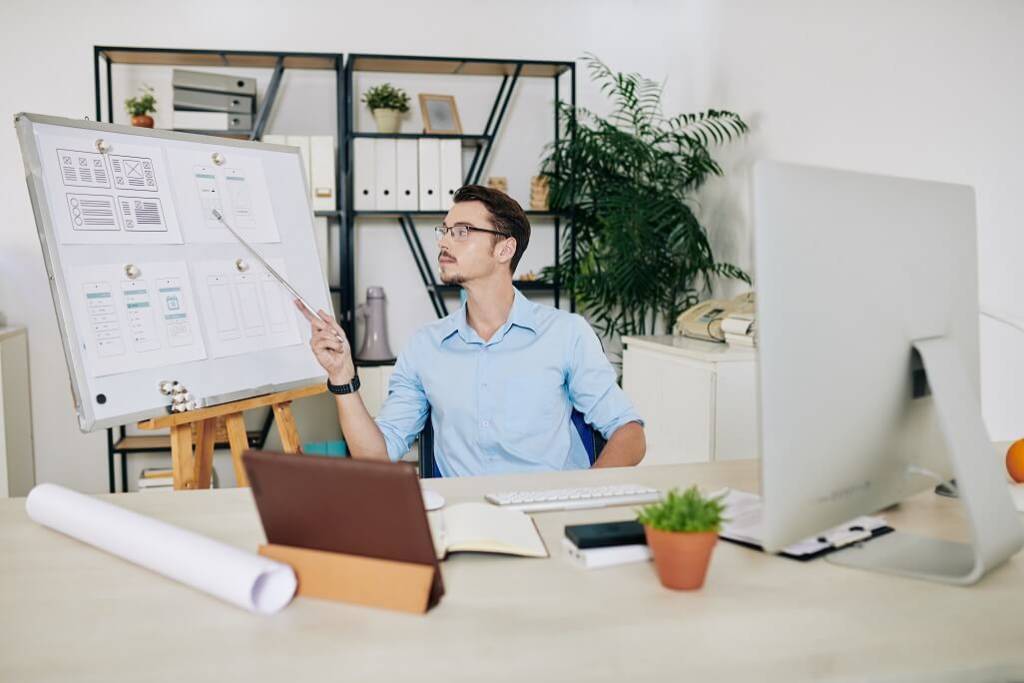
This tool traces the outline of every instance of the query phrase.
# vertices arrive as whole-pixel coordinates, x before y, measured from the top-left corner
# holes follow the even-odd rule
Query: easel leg
[[[225,415],[225,423],[237,485],[241,487],[249,486],[247,476],[242,461],[242,455],[249,448],[248,439],[242,412]]]
[[[216,418],[210,418],[198,423],[197,428],[197,441],[193,467],[193,475],[196,488],[206,489],[211,487],[213,453],[215,444],[217,422]]]
[[[195,487],[194,474],[194,456],[192,448],[192,431],[190,423],[171,426],[171,445],[173,480],[174,490],[190,489]]]
[[[273,404],[273,409],[275,418],[278,428],[283,450],[287,453],[297,453],[301,452],[301,443],[293,415],[290,409],[291,401]]]

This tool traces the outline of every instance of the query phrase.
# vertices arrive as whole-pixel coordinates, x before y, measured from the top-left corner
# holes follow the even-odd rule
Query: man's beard
[[[441,282],[448,285],[461,285],[465,282],[465,278],[460,273],[448,274],[447,275],[441,271],[440,276]]]

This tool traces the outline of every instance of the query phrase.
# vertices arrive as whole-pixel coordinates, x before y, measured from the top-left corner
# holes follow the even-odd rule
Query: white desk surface
[[[819,560],[804,564],[721,542],[715,552],[704,589],[695,593],[662,589],[649,562],[590,571],[570,565],[559,547],[565,523],[631,518],[630,508],[538,514],[535,518],[553,557],[542,560],[459,554],[442,564],[446,595],[427,615],[412,615],[300,598],[274,617],[255,616],[31,523],[24,513],[24,498],[0,502],[0,681],[260,681],[341,680],[364,681],[571,681],[868,680],[1024,680],[1024,553],[969,589],[845,569]],[[692,484],[757,490],[757,462],[729,462],[430,482],[451,503],[475,499],[484,491],[630,481],[663,487]],[[264,539],[249,489],[104,495],[115,503],[253,550]],[[962,540],[967,529],[956,502],[927,493],[915,497],[887,517],[898,528]]]

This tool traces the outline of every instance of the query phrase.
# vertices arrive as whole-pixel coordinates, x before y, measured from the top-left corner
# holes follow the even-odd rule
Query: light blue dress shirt
[[[594,331],[581,316],[529,301],[517,290],[508,321],[485,343],[467,322],[465,305],[447,317],[419,329],[399,357],[390,380],[389,393],[376,421],[384,435],[391,460],[402,458],[422,430],[429,410],[434,432],[434,454],[438,469],[445,477],[586,468],[590,466],[586,450],[570,418],[574,407],[606,438],[627,422],[642,422],[623,391]]]

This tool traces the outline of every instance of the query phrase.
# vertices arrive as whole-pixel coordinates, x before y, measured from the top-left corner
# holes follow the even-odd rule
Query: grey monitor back
[[[974,553],[955,551],[957,567],[914,569],[920,558],[903,557],[903,573],[939,575],[931,578],[969,582],[1020,547],[1021,532],[980,417],[977,259],[974,196],[970,187],[762,161],[754,173],[755,263],[758,294],[760,396],[765,547],[773,551],[857,516],[872,513],[954,476],[993,501],[997,510],[974,516],[975,543],[993,530],[1004,539],[979,568]],[[884,547],[898,538],[872,541],[864,547]]]

